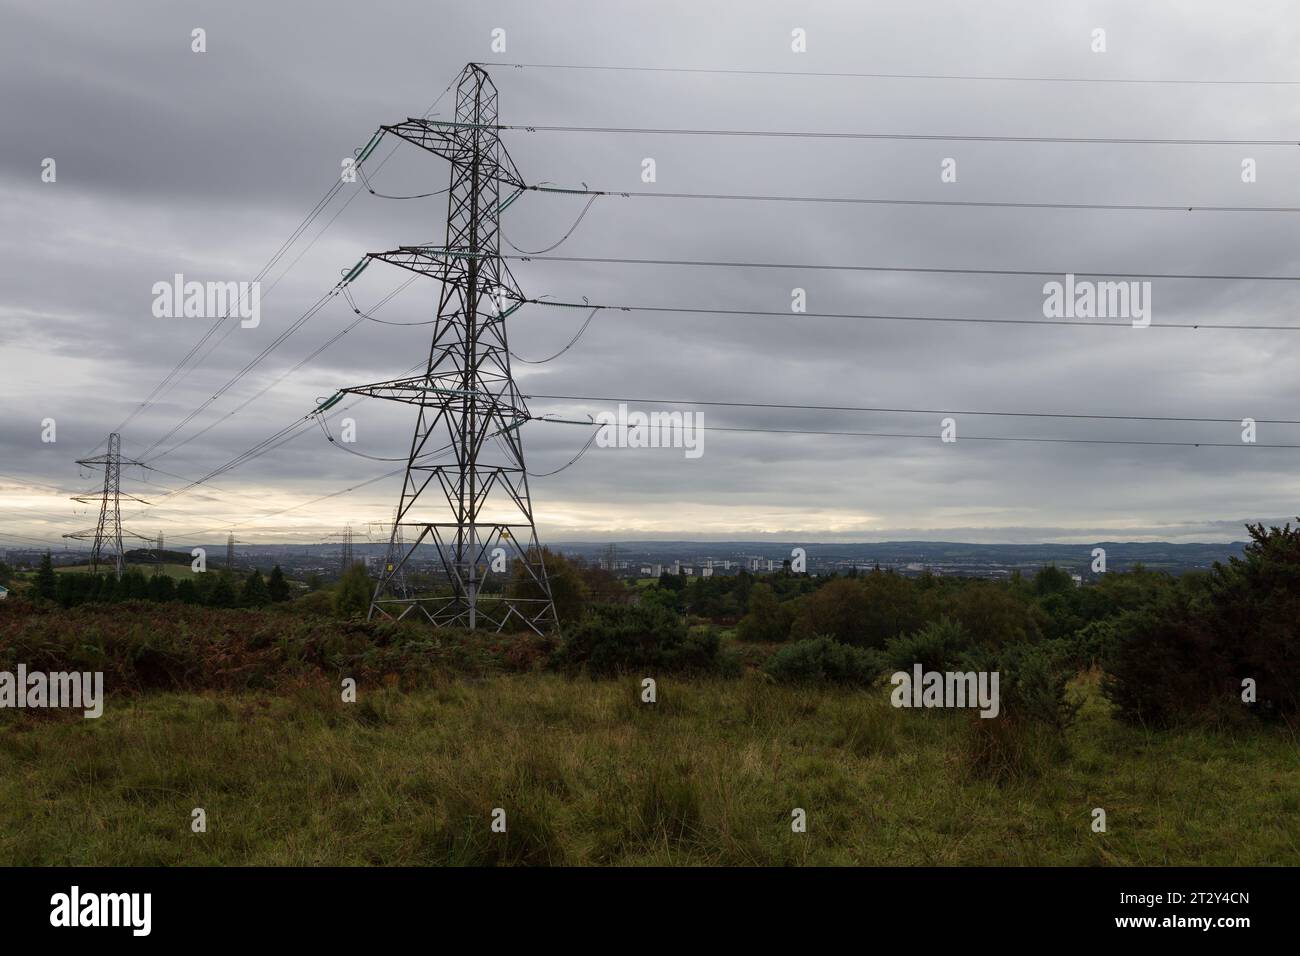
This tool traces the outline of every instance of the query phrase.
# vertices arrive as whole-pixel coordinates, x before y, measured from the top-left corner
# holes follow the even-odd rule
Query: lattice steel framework
[[[355,561],[353,547],[353,533],[350,524],[345,530],[343,534],[340,561],[341,573],[345,573],[351,568]]]
[[[122,465],[143,465],[133,460],[122,460],[120,452],[120,435],[116,432],[109,435],[107,451],[102,455],[77,461],[78,465],[85,467],[104,466],[104,480],[102,492],[75,496],[71,499],[86,504],[99,502],[100,506],[97,527],[80,532],[63,534],[64,538],[92,540],[91,565],[92,573],[98,573],[101,565],[112,565],[116,578],[121,579],[124,564],[123,533],[120,515],[120,502],[122,498],[148,504],[134,495],[122,494],[120,486]],[[148,537],[127,532],[131,536],[152,542]]]
[[[418,414],[388,553],[371,605],[370,616],[401,618],[418,608],[435,625],[499,630],[521,626],[540,632],[556,624],[554,606],[533,519],[520,427],[531,417],[512,378],[505,320],[523,297],[499,253],[499,216],[525,186],[497,133],[497,92],[486,72],[470,63],[458,81],[455,122],[414,118],[382,129],[448,160],[451,165],[445,245],[401,248],[369,255],[440,281],[437,314],[426,370],[422,375],[344,389],[344,393],[383,398],[417,406]],[[407,570],[419,548],[427,543],[436,547],[440,572],[423,594]],[[511,196],[501,201],[502,183],[515,187]],[[516,568],[513,588],[503,579]]]

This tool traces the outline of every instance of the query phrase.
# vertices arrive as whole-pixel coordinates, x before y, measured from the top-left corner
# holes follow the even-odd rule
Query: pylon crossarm
[[[444,276],[449,272],[459,275],[463,275],[471,261],[499,260],[499,254],[468,249],[429,245],[425,246],[401,246],[396,249],[366,254],[369,259],[381,261],[424,274]],[[502,264],[502,272],[507,268]]]
[[[88,494],[86,495],[73,496],[69,499],[81,503],[99,503],[103,498],[102,494]],[[148,505],[151,504],[140,497],[127,493],[118,493],[119,500],[128,500]]]
[[[420,118],[409,118],[403,122],[381,127],[384,132],[392,134],[452,162],[461,161],[464,157],[465,133],[481,127],[471,124]],[[502,151],[501,157],[494,163],[486,164],[486,172],[499,182],[523,189],[525,183],[509,156]]]
[[[463,414],[471,414],[485,418],[514,420],[507,423],[516,426],[530,419],[530,415],[526,407],[515,405],[491,393],[430,387],[424,379],[343,389],[347,393],[365,397],[378,398]]]

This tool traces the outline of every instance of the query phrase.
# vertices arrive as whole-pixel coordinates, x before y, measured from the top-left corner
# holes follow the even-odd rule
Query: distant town
[[[1054,564],[1082,583],[1094,577],[1094,549],[1105,549],[1107,571],[1125,571],[1137,566],[1178,574],[1207,569],[1242,553],[1243,543],[1148,543],[1098,542],[1091,544],[979,544],[927,541],[869,543],[632,541],[611,543],[561,541],[548,546],[551,551],[610,572],[621,579],[658,578],[664,574],[705,577],[742,573],[763,574],[799,569],[795,549],[802,549],[802,571],[815,576],[868,571],[877,567],[909,576],[1008,578]],[[193,547],[203,547],[209,568],[262,569],[278,564],[288,576],[305,579],[314,575],[327,581],[338,576],[349,561],[363,562],[376,573],[384,560],[388,542],[360,540],[297,545],[218,542],[135,549],[127,554],[129,564],[189,564]],[[36,566],[46,549],[11,548],[0,551],[0,559],[16,569]],[[89,550],[71,547],[51,552],[55,566],[75,566],[87,563]],[[434,570],[437,555],[433,548],[420,548],[410,568],[414,572]]]

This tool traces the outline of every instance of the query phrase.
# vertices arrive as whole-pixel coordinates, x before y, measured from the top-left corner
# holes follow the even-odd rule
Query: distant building
[[[0,600],[6,599],[8,597],[9,591],[6,587],[0,585]]]

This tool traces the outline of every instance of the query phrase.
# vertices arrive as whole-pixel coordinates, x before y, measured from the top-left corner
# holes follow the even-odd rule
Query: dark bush
[[[736,637],[740,640],[755,642],[779,642],[789,639],[793,614],[789,604],[780,604],[770,584],[754,583],[750,590],[747,612],[737,625]]]
[[[630,605],[597,606],[578,624],[565,631],[561,645],[551,657],[553,667],[569,672],[585,671],[594,676],[608,676],[651,669],[658,671],[705,672],[714,670],[718,665],[719,637],[710,631],[690,632],[678,617],[660,605]]]
[[[886,643],[882,656],[885,666],[892,671],[911,671],[916,662],[922,664],[924,670],[944,671],[972,646],[971,636],[960,622],[948,617],[941,617],[914,633],[893,638]]]
[[[873,682],[881,671],[880,660],[877,654],[871,651],[840,643],[827,637],[800,641],[780,649],[769,659],[764,671],[778,683],[834,683],[866,686]]]
[[[1246,526],[1251,538],[1241,558],[1232,558],[1228,565],[1216,564],[1208,582],[1208,597],[1218,642],[1229,661],[1231,690],[1239,701],[1242,681],[1248,677],[1256,682],[1257,703],[1252,709],[1264,718],[1285,718],[1300,712],[1300,528],[1288,526],[1266,530],[1262,525]]]
[[[1231,666],[1208,619],[1190,612],[1176,597],[1169,596],[1153,607],[1124,615],[1116,623],[1115,646],[1105,660],[1104,693],[1118,709],[1118,716],[1126,722],[1164,726],[1207,712],[1231,693]]]
[[[895,573],[876,570],[862,577],[833,579],[813,593],[798,599],[792,631],[793,637],[805,639],[828,636],[842,643],[863,647],[881,647],[888,639],[918,629],[931,617],[925,596],[910,580]]]

